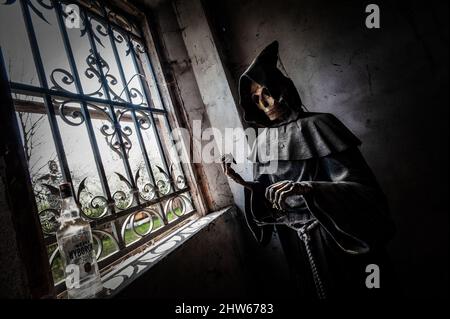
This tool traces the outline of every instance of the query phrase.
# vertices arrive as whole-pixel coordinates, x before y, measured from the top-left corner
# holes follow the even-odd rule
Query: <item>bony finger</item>
[[[282,192],[292,187],[292,183],[285,183],[285,184],[278,188],[274,193],[273,198],[273,202],[276,202],[277,204],[280,195],[281,195]]]
[[[269,200],[273,202],[274,198],[274,192],[281,187],[283,187],[285,184],[291,182],[289,181],[284,180],[271,185],[269,188],[268,197]]]
[[[287,183],[285,182],[289,182],[289,180],[283,180],[272,184],[272,185],[269,186],[271,187],[277,187],[281,185]]]
[[[226,164],[227,162],[227,158],[224,156],[222,156],[220,160],[223,164]]]
[[[275,190],[276,190],[276,186],[272,186],[269,190],[269,198],[268,198],[270,202],[273,202],[273,198]]]
[[[283,181],[279,181],[274,183],[267,187],[270,188],[268,189],[275,187],[276,187],[286,182],[284,179]]]
[[[283,189],[288,186],[292,184],[292,182],[288,180],[284,181],[283,181],[272,189],[271,194],[271,200],[273,201],[277,200],[276,199],[277,194],[280,189]]]
[[[293,190],[294,186],[291,182],[290,184],[287,185],[287,187],[285,187],[277,192],[275,199],[274,197],[274,202],[276,202],[281,208],[280,202],[280,198],[281,196],[284,192]]]
[[[270,200],[271,193],[273,189],[274,188],[280,185],[281,184],[287,182],[285,181],[281,181],[274,183],[267,187],[265,191],[265,195],[266,199]]]
[[[274,189],[275,185],[273,184],[268,187],[267,187],[265,192],[265,196],[267,200],[272,201],[271,199],[272,193]]]
[[[265,197],[268,201],[269,199],[269,193],[271,186],[270,186],[266,188],[265,191]]]

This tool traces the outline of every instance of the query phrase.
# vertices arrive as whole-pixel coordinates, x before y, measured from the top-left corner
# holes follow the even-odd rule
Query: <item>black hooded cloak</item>
[[[332,114],[307,112],[303,111],[300,97],[292,81],[277,68],[278,56],[278,43],[274,42],[263,50],[241,77],[239,83],[240,103],[245,121],[254,127],[265,128],[258,136],[250,158],[254,163],[256,188],[252,191],[246,190],[246,220],[256,239],[264,245],[271,239],[272,231],[276,229],[289,264],[293,285],[288,288],[294,297],[299,296],[322,299],[333,296],[342,298],[372,295],[378,296],[387,290],[391,275],[384,248],[394,233],[394,227],[389,214],[386,199],[375,178],[359,150],[360,140],[341,122]],[[286,201],[288,207],[283,214],[274,210],[265,198],[264,191],[269,185],[284,180],[309,182],[313,190],[305,196],[291,196]],[[263,112],[257,108],[250,96],[250,87],[252,80],[267,87],[272,96],[291,109],[289,118],[278,123],[270,122]],[[366,266],[376,264],[380,270],[380,289],[369,289],[366,285]],[[259,154],[256,145],[265,145],[267,149],[277,149],[269,154]],[[276,172],[264,170],[274,164],[278,165]]]

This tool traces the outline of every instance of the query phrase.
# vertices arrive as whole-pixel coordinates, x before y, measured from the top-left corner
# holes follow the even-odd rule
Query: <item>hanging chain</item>
[[[305,225],[298,229],[297,233],[299,237],[304,243],[308,259],[313,276],[314,281],[317,294],[319,299],[323,300],[327,298],[325,289],[318,270],[310,244],[311,239],[308,232],[318,225],[318,221],[316,219],[314,222]]]
[[[308,259],[312,273],[318,298],[322,300],[326,299],[327,297],[326,291],[319,273],[312,250],[310,244],[310,239],[309,232],[314,228],[319,225],[318,220],[314,219],[304,224],[299,228],[294,224],[283,221],[269,222],[271,223],[258,221],[257,223],[259,226],[268,225],[285,225],[290,228],[296,231],[299,237],[304,243]]]

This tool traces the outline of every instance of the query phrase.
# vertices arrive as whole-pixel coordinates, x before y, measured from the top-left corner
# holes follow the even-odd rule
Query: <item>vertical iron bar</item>
[[[152,112],[150,108],[153,103],[151,93],[150,95],[149,89],[146,82],[145,84],[140,76],[139,78],[140,82],[148,103],[150,117],[152,121],[152,124],[157,141],[159,150],[163,158],[163,160],[172,190],[172,191],[176,191],[175,181],[173,180],[167,160],[158,131],[156,129],[156,122]],[[146,75],[143,69],[137,62],[133,42],[128,34],[126,37],[132,58],[134,67],[141,74]],[[161,202],[160,204],[160,208],[163,214],[164,219],[164,223],[168,224],[168,212],[165,211]]]
[[[155,188],[156,193],[159,198],[159,194],[156,189],[156,185],[152,170],[151,169],[151,165],[146,149],[140,129],[140,126],[134,109],[130,108],[132,115],[133,120],[135,127],[136,133],[141,149],[149,176],[151,178]],[[115,43],[115,39],[113,34],[113,30],[108,20],[107,21],[108,31],[113,50],[117,63],[119,71],[120,76],[124,86],[124,89],[127,95],[128,100],[132,103],[132,98],[129,90],[127,86],[127,82],[118,51]],[[106,17],[106,12],[104,8],[103,10]]]
[[[150,103],[152,103],[151,95],[148,88],[144,82],[141,77],[139,77],[144,93],[149,104],[149,112],[152,120],[152,124],[155,131],[156,139],[158,143],[158,147],[163,158],[163,160],[169,180],[173,187],[174,192],[175,188],[174,182],[170,173],[170,170],[165,152],[162,143],[161,139],[156,129],[156,122],[153,113],[150,109]],[[130,50],[132,57],[133,63],[135,67],[141,74],[145,74],[143,69],[139,65],[136,60],[136,55],[133,44],[128,34],[127,39]]]
[[[150,59],[147,54],[148,50],[143,42],[142,44],[145,52],[144,53],[147,57],[149,64],[150,71],[155,81],[157,92],[159,96],[160,100],[165,111],[167,112],[166,108],[165,103],[161,97],[161,92],[159,86],[156,82],[156,78],[154,74]],[[132,41],[130,37],[127,38],[131,46],[131,51],[133,59],[133,63],[134,63],[136,68],[143,74],[145,74],[143,67],[140,63],[138,63],[134,46],[132,45]],[[144,89],[146,96],[147,100],[151,100],[151,94],[148,88],[141,78],[141,85]],[[163,115],[169,130],[169,133],[172,132],[172,128],[167,118],[167,113]],[[183,175],[184,180],[186,181],[186,177],[183,166],[180,162],[180,168]],[[161,143],[159,139],[159,134],[156,133],[158,137],[159,142]],[[173,182],[175,186],[175,181],[173,181]],[[149,112],[153,115],[151,111]],[[166,165],[167,167],[167,160]],[[171,178],[172,180],[172,175]]]
[[[167,107],[166,107],[164,99],[162,97],[161,90],[158,84],[157,82],[156,84],[157,79],[154,71],[153,66],[147,53],[148,49],[145,43],[143,43],[145,53],[144,53],[147,57],[149,64],[150,71],[155,82],[156,86],[157,93],[162,104],[164,111],[167,111],[164,115],[165,119],[166,119],[168,128],[169,128],[170,132],[172,132],[172,127],[167,117],[168,117]],[[186,181],[186,175],[184,171],[183,165],[179,164],[182,171],[183,177]]]
[[[132,117],[140,147],[144,157],[146,167],[154,185],[158,204],[162,213],[164,225],[168,225],[167,217],[161,200],[171,198],[175,195],[168,194],[169,197],[161,197],[157,187],[150,160],[145,143],[143,132],[140,128],[138,110],[144,110],[149,117],[157,143],[170,184],[174,186],[171,190],[175,192],[175,184],[169,167],[170,153],[164,151],[164,139],[160,135],[155,125],[158,112],[164,112],[164,117],[161,117],[161,125],[171,133],[171,126],[168,120],[165,100],[162,99],[160,87],[158,85],[157,90],[164,110],[153,112],[151,108],[153,103],[151,91],[146,82],[140,76],[139,80],[148,104],[148,109],[132,104],[132,93],[126,84],[126,77],[114,37],[113,28],[122,31],[129,47],[135,71],[145,74],[144,68],[134,47],[133,41],[136,37],[108,17],[104,6],[102,6],[102,13],[104,17],[86,8],[80,8],[80,17],[84,16],[88,38],[91,48],[89,55],[93,55],[107,99],[104,103],[109,111],[120,147],[123,162],[132,190],[131,195],[135,203],[140,204],[138,189],[131,168],[124,141],[124,137],[118,117],[115,112],[115,107],[122,107],[131,111]],[[132,213],[123,211],[121,215],[117,215],[117,210],[114,206],[114,201],[107,178],[89,108],[90,103],[98,104],[103,102],[89,100],[84,94],[81,80],[68,32],[65,23],[62,3],[72,3],[64,0],[50,0],[52,5],[51,11],[55,10],[60,31],[78,95],[61,92],[50,90],[43,61],[38,43],[39,30],[33,22],[34,16],[30,9],[31,0],[20,0],[21,7],[40,84],[40,88],[34,87],[44,98],[44,103],[64,181],[69,182],[74,187],[57,118],[61,113],[56,110],[52,99],[59,96],[68,99],[72,98],[80,103],[89,139],[103,191],[107,198],[110,212],[112,216],[107,217],[114,231],[121,233],[119,219],[125,216],[139,211],[136,206]],[[116,103],[111,99],[112,94],[109,88],[109,84],[102,67],[103,61],[95,39],[96,35],[89,18],[96,17],[101,25],[108,25],[109,38],[129,102],[130,103]],[[127,248],[121,235],[117,234],[120,252]],[[152,65],[146,51],[143,58],[148,58],[150,73],[156,81]],[[24,94],[32,94],[31,84]],[[185,179],[183,166],[179,165],[183,174]],[[144,42],[143,48],[147,49]]]
[[[144,158],[145,163],[149,176],[153,183],[155,194],[159,197],[160,193],[152,170],[151,165],[143,138],[140,130],[140,126],[137,120],[136,114],[134,109],[131,109],[132,116],[135,127],[136,133]],[[106,13],[106,10],[103,6],[103,14],[105,15],[108,28],[108,32],[110,36],[110,39],[119,70],[120,76],[122,80],[126,94],[130,103],[132,103],[132,98],[130,92],[128,88],[126,79],[120,59],[114,37],[112,28]],[[162,213],[163,219],[164,224],[168,225],[168,220],[161,203],[158,204]],[[127,42],[129,46],[131,54],[132,49],[129,42]],[[151,119],[152,121],[151,125],[155,128],[152,117]],[[125,39],[128,39],[128,35],[124,34]],[[147,104],[152,102],[147,99]],[[137,71],[135,64],[135,71]]]
[[[101,65],[101,58],[98,52],[92,32],[93,32],[91,23],[90,23],[88,14],[84,10],[80,10],[85,21],[87,28],[87,32],[96,63],[101,79],[102,83],[107,99],[109,103],[108,105],[114,124],[114,129],[116,130],[122,154],[122,158],[126,171],[129,182],[132,186],[132,195],[137,203],[139,204],[140,202],[138,194],[136,193],[137,189],[129,162],[128,163],[127,153],[123,142],[121,128],[116,116],[109,91],[109,87]]]
[[[85,101],[81,101],[82,109],[82,113],[84,118],[89,139],[93,153],[103,192],[106,196],[108,203],[108,208],[111,214],[115,214],[114,199],[112,198],[101,156],[95,134],[87,104]],[[79,94],[84,94],[81,82],[69,38],[63,19],[62,6],[60,2],[56,0],[51,0],[56,9],[59,27],[63,38],[65,49],[69,59],[69,63],[74,77],[76,87]],[[117,229],[118,225],[113,224],[115,234],[118,239],[120,250],[126,246],[123,240],[118,234]]]
[[[61,136],[57,122],[55,111],[49,94],[44,94],[44,102],[49,122],[52,135],[54,141],[59,162],[62,167],[62,174],[64,181],[70,183],[73,189],[72,180]],[[43,63],[41,57],[33,24],[29,8],[26,0],[20,0],[21,6],[29,40],[39,80],[41,85],[44,89],[48,89],[48,84]]]

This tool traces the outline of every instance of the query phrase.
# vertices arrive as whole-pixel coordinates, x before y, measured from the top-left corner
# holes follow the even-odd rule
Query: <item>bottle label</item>
[[[83,230],[71,235],[61,238],[61,245],[66,261],[66,265],[77,265],[79,268],[80,280],[87,276],[91,275],[95,273],[95,265],[94,267],[95,259],[95,253],[92,241],[90,231],[86,230]]]

